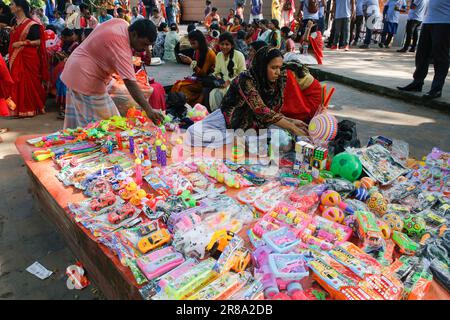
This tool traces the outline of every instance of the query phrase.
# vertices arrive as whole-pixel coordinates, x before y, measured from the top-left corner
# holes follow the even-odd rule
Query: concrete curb
[[[427,107],[448,113],[450,112],[450,103],[438,99],[430,100],[423,99],[421,95],[417,95],[410,93],[401,91],[395,88],[391,88],[382,86],[351,78],[341,75],[316,68],[310,66],[309,70],[314,77],[320,81],[332,81],[348,85],[357,89],[370,92],[384,96],[386,96],[402,100],[406,102]]]

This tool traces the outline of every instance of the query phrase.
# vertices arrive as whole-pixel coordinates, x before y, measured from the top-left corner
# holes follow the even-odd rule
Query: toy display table
[[[29,139],[37,137],[37,134],[18,137],[15,144],[25,163],[31,182],[31,189],[35,197],[41,204],[47,217],[54,223],[72,251],[83,264],[86,269],[88,276],[102,292],[107,299],[142,299],[139,289],[129,268],[122,266],[117,257],[105,246],[97,242],[94,236],[85,228],[79,224],[69,215],[67,207],[68,202],[77,202],[84,198],[82,193],[72,187],[65,187],[56,177],[57,170],[51,161],[36,162],[31,157],[31,153],[34,148],[25,142]],[[434,280],[425,298],[431,300],[435,299],[450,300],[450,294]],[[230,191],[226,193],[230,195],[236,192]],[[246,242],[248,237],[243,237]]]

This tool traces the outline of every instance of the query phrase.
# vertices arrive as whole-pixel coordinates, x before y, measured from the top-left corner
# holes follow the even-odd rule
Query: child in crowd
[[[392,40],[394,36],[397,32],[398,24],[400,16],[400,12],[405,12],[406,3],[405,0],[389,0],[385,5],[383,12],[383,18],[384,24],[383,31],[381,36],[381,40],[379,43],[379,47],[381,48],[385,45],[385,48],[389,48]]]
[[[166,35],[169,31],[167,24],[163,22],[158,26],[158,31],[157,38],[153,47],[153,56],[156,57],[163,58],[164,54],[165,41]]]
[[[79,44],[77,36],[73,30],[66,28],[61,32],[61,39],[62,43],[61,47],[61,51],[55,54],[55,59],[59,59],[59,63],[55,67],[53,72],[55,73],[56,77],[56,103],[59,110],[58,120],[59,119],[63,120],[65,116],[66,94],[66,86],[61,80],[60,76],[64,68],[65,63],[72,52],[77,48]]]
[[[289,52],[294,52],[295,50],[295,45],[293,40],[292,37],[293,34],[289,27],[286,26],[281,28],[281,37],[282,37],[280,50],[284,53]]]
[[[166,35],[164,45],[164,52],[163,59],[169,61],[176,62],[177,60],[175,54],[175,48],[176,44],[180,41],[180,37],[178,33],[178,26],[174,23],[173,22],[170,26],[170,30]]]

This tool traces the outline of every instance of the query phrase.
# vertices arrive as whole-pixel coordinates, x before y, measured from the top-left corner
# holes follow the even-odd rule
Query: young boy
[[[166,34],[169,32],[169,28],[165,22],[164,22],[159,25],[158,30],[157,38],[154,45],[153,46],[153,56],[156,57],[163,58],[164,54],[164,50]]]
[[[383,12],[384,24],[383,31],[381,36],[381,40],[378,47],[382,48],[384,46],[389,49],[392,39],[397,32],[398,25],[400,14],[400,12],[405,12],[406,3],[405,0],[389,0],[385,5]]]
[[[61,51],[55,54],[55,58],[60,61],[55,68],[55,72],[58,73],[56,84],[56,104],[60,111],[57,119],[63,120],[65,116],[66,94],[66,86],[61,80],[60,76],[63,69],[66,61],[72,52],[77,48],[79,44],[77,40],[77,37],[73,30],[66,28],[61,32],[61,38],[62,42]]]

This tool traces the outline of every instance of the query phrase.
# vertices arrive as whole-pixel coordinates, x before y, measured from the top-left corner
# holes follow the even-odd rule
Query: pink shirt
[[[61,75],[61,79],[68,88],[85,95],[104,95],[107,91],[106,87],[113,73],[117,73],[122,79],[136,80],[134,69],[132,62],[132,50],[130,44],[128,29],[129,24],[124,19],[111,19],[95,28],[82,44],[78,46],[70,56],[66,63],[63,71]]]

